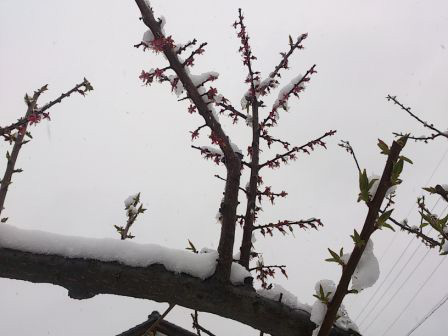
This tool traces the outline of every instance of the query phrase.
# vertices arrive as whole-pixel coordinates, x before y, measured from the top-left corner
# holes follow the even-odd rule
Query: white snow
[[[314,303],[311,310],[311,315],[310,320],[318,326],[313,330],[313,335],[317,335],[321,325],[325,317],[327,310],[326,304],[321,301],[317,299]],[[345,330],[351,329],[357,331],[358,331],[358,327],[349,317],[346,310],[344,305],[342,303],[338,311],[338,316],[340,316],[335,323],[339,327]],[[331,280],[321,280],[316,283],[315,288],[316,294],[320,296],[320,287],[322,287],[324,293],[326,294],[330,293],[328,297],[330,301],[332,299],[336,290],[336,284]]]
[[[279,302],[281,296],[281,302],[286,305],[293,309],[298,309],[306,311],[311,313],[311,307],[307,304],[300,303],[295,295],[290,292],[280,285],[274,283],[271,289],[266,289],[262,288],[257,290],[257,294],[261,296],[274,301]]]
[[[239,154],[243,155],[243,154],[240,148],[234,143],[229,139],[230,145],[235,153],[239,153]]]
[[[374,174],[373,174],[368,177],[369,182],[373,180],[374,179],[376,180],[373,184],[369,190],[369,193],[371,197],[371,199],[373,199],[375,195],[378,188],[381,177],[381,176]],[[397,186],[395,185],[393,186],[391,186],[387,191],[385,195],[385,197],[389,196],[391,194],[396,191]]]
[[[378,259],[376,257],[373,252],[373,243],[370,239],[367,243],[364,251],[352,277],[352,289],[359,291],[370,287],[374,285],[378,279],[380,274],[379,265]],[[347,263],[350,257],[351,253],[347,253],[342,256],[342,260]]]
[[[170,75],[168,78],[170,82],[172,87],[172,91],[179,97],[184,91],[184,89],[183,85],[176,75]]]
[[[220,155],[222,156],[224,155],[222,151],[218,148],[216,148],[208,146],[200,146],[201,150],[203,150],[211,153],[212,154]]]
[[[101,239],[67,236],[35,230],[25,230],[3,223],[0,227],[0,247],[14,249],[26,252],[57,255],[72,258],[94,259],[106,262],[114,261],[126,265],[136,267],[145,267],[155,264],[162,264],[166,269],[175,273],[184,273],[203,280],[213,275],[215,270],[218,254],[216,250],[206,249],[197,254],[183,250],[172,249],[154,244],[140,244],[128,241],[109,238]],[[240,284],[244,282],[244,278],[251,276],[249,272],[239,265],[234,263],[232,267],[231,281],[235,284]]]
[[[442,252],[444,253],[448,253],[448,240],[447,240],[442,247]]]
[[[312,307],[310,320],[318,326],[320,326],[322,323],[324,319],[325,315],[327,311],[327,307],[324,303],[319,300],[316,300],[313,305]]]
[[[329,293],[330,293],[328,296],[329,300],[331,300],[336,290],[336,286],[334,282],[332,280],[324,279],[319,281],[318,281],[315,286],[315,290],[317,295],[319,295],[320,291],[320,287],[322,287],[323,291],[326,295]]]
[[[134,202],[138,196],[138,192],[137,194],[131,195],[125,199],[124,204],[125,204],[125,208],[127,208],[131,206]]]
[[[138,209],[135,206],[131,205],[130,205],[128,209],[128,211],[127,209],[129,215],[134,215],[138,213]]]
[[[281,107],[286,111],[289,111],[289,107],[288,102],[286,98],[287,94],[292,90],[296,83],[298,83],[303,77],[304,76],[300,74],[294,78],[285,86],[281,89],[278,95],[278,97],[274,104],[274,109]],[[301,83],[299,87],[304,89],[304,83]]]
[[[211,77],[217,78],[219,77],[219,73],[218,72],[210,71],[208,72],[206,72],[199,75],[196,75],[189,73],[189,75],[194,85],[197,86],[208,80]]]

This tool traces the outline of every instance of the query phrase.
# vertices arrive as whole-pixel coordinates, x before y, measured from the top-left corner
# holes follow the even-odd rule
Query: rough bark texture
[[[196,106],[199,114],[204,118],[206,124],[220,140],[220,147],[224,154],[226,162],[227,174],[224,196],[224,200],[221,207],[222,221],[221,233],[218,248],[219,258],[216,273],[216,277],[223,281],[228,281],[230,274],[230,270],[233,259],[233,249],[235,232],[236,214],[236,209],[238,205],[238,197],[240,178],[241,164],[241,160],[232,148],[231,143],[221,126],[219,122],[213,115],[201,96],[186,71],[184,65],[179,59],[175,51],[169,47],[164,47],[163,52],[169,62],[171,68],[176,74],[187,92],[188,97]],[[144,0],[134,0],[141,11],[143,21],[156,38],[164,37],[159,23],[155,18],[152,10],[149,6],[148,2]]]
[[[376,220],[377,220],[381,205],[385,197],[387,191],[391,186],[391,176],[394,163],[396,163],[403,146],[397,142],[394,141],[391,147],[383,173],[373,200],[368,204],[369,210],[364,223],[360,236],[363,241],[367,243],[373,233],[376,229]],[[348,292],[348,287],[365,248],[365,244],[361,246],[357,245],[356,244],[347,263],[344,268],[335,293],[331,302],[329,303],[326,315],[322,324],[318,336],[326,336],[330,335],[330,331],[336,318],[338,310],[345,296]]]
[[[112,262],[104,262],[87,259],[70,259],[55,255],[36,254],[9,249],[0,248],[0,277],[27,281],[35,283],[49,283],[61,286],[69,290],[69,296],[76,299],[87,299],[99,294],[110,294],[172,303],[185,307],[211,313],[235,320],[275,336],[291,335],[298,336],[310,336],[314,327],[313,323],[309,319],[309,313],[299,310],[293,310],[283,304],[260,297],[249,287],[238,287],[227,285],[213,279],[204,281],[182,274],[175,274],[168,271],[161,265],[155,265],[145,268],[132,267]],[[360,335],[353,332],[349,332],[334,328],[331,336],[337,336]]]

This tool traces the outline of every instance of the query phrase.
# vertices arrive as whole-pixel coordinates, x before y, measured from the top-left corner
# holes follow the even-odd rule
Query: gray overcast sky
[[[178,103],[167,86],[143,87],[138,78],[141,70],[164,65],[164,58],[132,48],[145,31],[134,1],[24,1],[2,0],[0,4],[0,99],[2,103],[1,125],[9,124],[24,114],[23,95],[48,82],[50,90],[40,102],[47,101],[87,77],[96,89],[85,98],[74,96],[52,110],[52,121],[32,128],[34,140],[23,149],[18,164],[25,172],[15,177],[8,196],[5,211],[10,223],[19,227],[89,237],[117,237],[112,226],[124,224],[123,200],[130,194],[140,191],[149,210],[137,223],[133,231],[137,242],[151,242],[183,249],[190,238],[197,246],[216,247],[219,231],[215,218],[224,185],[212,176],[224,169],[201,159],[196,151],[191,150],[189,132],[202,123],[199,117],[187,115],[185,103]],[[205,54],[197,60],[193,73],[215,70],[221,75],[215,86],[237,105],[245,90],[245,71],[237,54],[238,42],[231,25],[241,5],[245,13],[253,50],[258,59],[254,66],[266,76],[279,59],[278,53],[287,47],[288,36],[309,32],[305,50],[291,60],[291,70],[283,76],[285,83],[315,63],[318,70],[300,100],[292,100],[290,112],[281,114],[279,127],[273,132],[298,146],[330,129],[338,129],[337,135],[327,141],[328,151],[319,150],[278,171],[267,172],[263,179],[276,190],[286,190],[291,195],[285,200],[279,200],[274,208],[266,204],[261,221],[318,217],[326,224],[320,231],[296,231],[295,237],[258,238],[256,248],[264,253],[265,263],[288,264],[289,280],[279,277],[275,280],[297,295],[301,301],[311,303],[315,281],[325,278],[339,280],[340,271],[336,265],[325,263],[327,248],[352,247],[350,236],[354,228],[360,229],[367,209],[357,202],[357,173],[351,158],[337,146],[339,139],[350,140],[367,171],[380,174],[385,160],[376,147],[377,137],[391,143],[393,131],[411,131],[419,135],[425,132],[417,123],[384,99],[388,93],[396,95],[424,119],[447,130],[448,22],[448,3],[444,1],[379,0],[375,1],[153,1],[154,12],[167,18],[166,30],[178,43],[196,38],[209,43]],[[100,296],[84,301],[70,301],[65,290],[51,285],[38,285],[0,279],[0,334],[32,335],[112,335],[142,321],[154,309],[163,310],[167,305],[120,297]],[[416,222],[415,200],[432,175],[429,184],[447,183],[448,159],[442,161],[437,171],[433,171],[448,148],[447,142],[440,139],[428,145],[410,142],[404,152],[416,163],[405,167],[403,184],[398,189],[396,217]],[[388,335],[403,335],[445,294],[448,265],[446,261]],[[433,250],[365,335],[380,335],[441,259]],[[379,232],[374,235],[375,251],[381,262],[381,282],[411,238],[403,233]],[[234,322],[203,314],[204,325],[220,335],[258,335],[255,331]],[[414,335],[436,335],[447,328],[448,305],[444,305]],[[416,255],[385,299],[391,295],[427,250],[414,241],[391,278],[417,247]],[[356,317],[376,287],[345,300],[350,316]],[[233,127],[227,122],[226,128],[241,148],[247,148],[249,131],[243,124]],[[168,318],[186,327],[191,325],[188,311],[177,307]],[[439,201],[434,210],[441,213],[444,205]],[[3,142],[0,148],[3,154],[9,147]],[[196,143],[208,145],[206,136]],[[427,202],[432,206],[437,199],[431,197]],[[275,94],[265,102],[271,104]]]

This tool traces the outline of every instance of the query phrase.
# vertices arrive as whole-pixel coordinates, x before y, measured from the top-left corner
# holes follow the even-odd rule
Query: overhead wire
[[[414,236],[408,244],[404,249],[400,255],[395,261],[393,265],[389,270],[384,279],[380,285],[370,297],[367,302],[362,309],[355,318],[355,320],[358,320],[369,305],[376,296],[387,280],[392,272],[408,249],[416,237]],[[432,179],[442,163],[445,159],[448,153],[448,147],[434,168],[432,172],[424,185],[428,185]],[[394,235],[394,236],[389,243],[387,247],[384,251],[379,260],[380,262],[387,253],[392,246],[398,235]],[[413,203],[406,217],[407,218],[411,213],[414,209],[417,203]],[[434,205],[432,211],[440,200],[440,197]],[[361,323],[367,318],[364,317]]]
[[[446,259],[446,256],[443,256],[440,261],[430,274],[425,280],[405,306],[400,313],[386,329],[381,336],[385,336],[392,328],[398,321],[401,317],[407,310],[412,303],[413,303],[416,298],[421,292],[421,291],[426,285],[442,264]]]
[[[361,311],[357,316],[356,319],[359,319],[362,314],[371,303],[376,296],[385,284],[395,268],[409,248],[413,241],[415,240],[416,236],[415,235],[408,243],[394,263],[379,286],[375,291]],[[401,274],[404,269],[409,263],[421,245],[418,245],[417,247],[397,274],[397,275],[383,293],[383,294],[376,302],[373,306],[359,323],[361,326],[364,322],[371,314],[374,311],[378,304],[389,290],[390,288]],[[433,211],[440,201],[441,197],[439,197],[435,204],[432,207],[431,211]]]
[[[423,324],[428,318],[432,316],[432,314],[438,310],[439,308],[443,306],[443,304],[447,302],[448,300],[448,293],[425,315],[423,319],[418,322],[405,336],[409,336]]]
[[[407,284],[409,279],[414,275],[416,271],[427,257],[430,253],[430,249],[427,249],[426,253],[423,255],[408,275],[401,283],[386,303],[385,303],[372,320],[366,327],[363,331],[367,331],[378,318],[382,314],[392,301],[398,294]],[[406,263],[398,273],[394,280],[389,286],[386,291],[378,301],[374,308],[375,309],[378,305],[381,300],[389,290],[401,274],[405,267],[410,262],[417,251],[422,245],[418,245],[411,256]],[[445,212],[448,208],[448,204],[441,212],[441,216],[443,216]],[[428,232],[428,234],[433,231],[432,227]]]

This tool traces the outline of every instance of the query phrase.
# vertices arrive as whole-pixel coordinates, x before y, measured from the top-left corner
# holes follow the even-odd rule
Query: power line
[[[430,250],[429,248],[421,259],[420,259],[416,265],[408,275],[405,280],[401,282],[401,283],[389,299],[386,304],[383,305],[382,309],[380,309],[373,319],[367,326],[364,331],[367,331],[371,326],[384,311],[385,309],[392,301],[408,282],[408,281],[415,273],[415,272],[420,266],[429,254]],[[417,251],[422,245],[418,245],[410,257],[405,264],[400,270],[397,275],[378,301],[374,307],[371,312],[376,308],[379,303],[395,282],[402,273],[401,273],[413,257]],[[448,207],[448,204],[442,211],[440,216],[443,216]],[[432,227],[428,232],[429,233],[433,231]]]
[[[444,298],[431,309],[429,313],[427,313],[425,317],[415,326],[405,335],[408,336],[409,336],[425,322],[428,318],[444,304],[448,299],[448,293],[447,293]]]
[[[362,314],[376,296],[385,283],[392,272],[403,256],[410,246],[412,242],[416,237],[414,236],[396,260],[393,265],[388,272],[385,278],[380,285],[375,291],[364,306],[360,313],[355,317],[355,320],[359,319]],[[425,185],[428,185],[431,180],[448,154],[448,147],[442,156],[433,170],[426,182]],[[398,235],[394,235],[387,247],[384,251],[379,260],[380,262],[387,253],[393,244],[396,239]],[[417,203],[413,203],[413,204],[409,210],[406,217],[408,217],[414,209]],[[435,208],[438,202],[441,200],[441,196],[434,205],[431,211]],[[362,323],[367,317],[367,316],[360,322]],[[368,316],[371,313],[369,312]]]
[[[438,264],[424,282],[415,293],[412,298],[408,302],[401,312],[387,328],[381,336],[385,336],[388,332],[396,323],[406,311],[416,298],[423,288],[428,282],[446,259],[446,256],[443,256]]]
[[[367,303],[361,311],[356,318],[357,320],[365,310],[370,304],[376,296],[394,270],[397,265],[401,260],[403,256],[410,247],[413,241],[415,240],[416,236],[413,237],[409,242],[388,272],[386,276],[380,285],[373,294],[370,298]],[[410,257],[401,269],[397,274],[397,275],[392,282],[386,289],[381,297],[377,301],[364,317],[359,324],[361,326],[364,322],[371,314],[385,295],[401,274],[404,269],[409,263],[421,245],[418,245]],[[432,207],[431,211],[433,211],[441,199],[443,197],[439,197],[435,204]]]
[[[392,281],[386,289],[381,296],[369,311],[362,321],[360,322],[360,326],[366,321],[371,314],[376,309],[378,305],[389,291],[392,287],[403,271],[413,258],[414,256],[421,246],[422,245],[417,245],[413,252]],[[380,314],[384,308],[387,304],[383,306],[383,309],[380,309],[379,313],[375,316],[371,323],[366,327],[365,332]],[[414,239],[410,240],[409,245],[414,241],[415,237],[414,235]],[[403,252],[407,251],[407,246],[406,248]],[[391,274],[393,273],[388,273]]]

